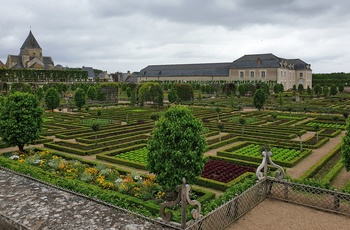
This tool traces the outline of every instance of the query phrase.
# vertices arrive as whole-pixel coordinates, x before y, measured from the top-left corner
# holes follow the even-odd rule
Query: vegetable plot
[[[205,178],[206,178],[222,182],[227,183],[233,180],[243,174],[247,172],[255,172],[255,169],[250,167],[237,165],[232,163],[227,162],[218,160],[209,160],[205,165],[201,176]]]
[[[147,159],[148,149],[145,147],[143,148],[131,151],[116,155],[116,158],[122,159],[130,161],[137,162],[142,164],[146,164],[147,163]]]
[[[292,149],[280,148],[276,147],[272,147],[271,149],[272,155],[272,160],[276,160],[281,161],[288,162],[296,158],[300,155],[300,150]],[[240,155],[242,155],[254,157],[261,157],[261,147],[258,145],[254,144],[250,144],[233,152],[232,153]]]

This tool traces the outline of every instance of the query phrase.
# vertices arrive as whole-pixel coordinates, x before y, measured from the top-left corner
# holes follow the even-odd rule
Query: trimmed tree
[[[176,188],[176,186],[182,183],[182,178],[185,178],[189,184],[193,183],[202,172],[205,163],[203,155],[207,148],[207,143],[204,137],[201,136],[204,128],[200,120],[195,118],[190,109],[180,106],[176,106],[167,110],[160,118],[152,132],[152,137],[148,142],[148,151],[149,149],[147,167],[150,172],[156,174],[158,183],[168,189],[172,190]]]
[[[265,93],[263,89],[259,89],[254,93],[253,102],[255,107],[259,110],[261,110],[263,108],[266,98],[266,97]]]
[[[60,101],[60,95],[56,88],[52,87],[46,91],[45,99],[45,103],[47,108],[52,111],[57,108],[59,107]]]
[[[347,171],[350,171],[350,123],[349,119],[347,119],[346,124],[346,133],[344,137],[343,138],[343,144],[341,148],[342,155],[342,159],[345,167]]]
[[[239,122],[242,126],[242,134],[244,134],[244,126],[246,123],[246,119],[244,117],[240,117],[238,121],[239,121]]]
[[[177,93],[175,87],[172,87],[169,92],[168,95],[168,101],[171,103],[175,103],[178,99]]]
[[[0,111],[0,135],[7,144],[11,146],[18,146],[19,151],[23,152],[25,145],[31,143],[38,138],[42,128],[42,119],[43,109],[39,107],[41,106],[36,96],[29,93],[16,92],[9,95],[3,106]]]
[[[75,94],[74,98],[75,102],[75,104],[78,108],[80,111],[81,109],[85,104],[86,102],[86,95],[83,89],[78,89]]]
[[[317,96],[319,96],[322,92],[322,87],[318,84],[317,83],[314,87],[314,91]]]

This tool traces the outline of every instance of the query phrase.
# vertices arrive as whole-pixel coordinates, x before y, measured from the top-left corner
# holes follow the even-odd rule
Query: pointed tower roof
[[[21,53],[22,51],[22,50],[27,49],[41,49],[40,45],[39,45],[31,31],[30,32],[23,44],[21,48]]]

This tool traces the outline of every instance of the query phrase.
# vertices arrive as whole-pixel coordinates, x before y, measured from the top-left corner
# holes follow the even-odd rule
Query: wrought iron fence
[[[265,199],[267,195],[266,184],[267,186],[266,180],[262,180],[264,181],[259,182],[243,193],[234,197],[234,198],[211,212],[197,221],[188,225],[186,229],[191,230],[208,229],[223,229],[231,224],[238,219]]]
[[[343,193],[336,190],[329,190],[321,188],[300,184],[282,180],[277,180],[273,178],[268,178],[266,182],[268,190],[267,191],[267,197],[271,198],[285,201],[318,209],[350,216],[350,194]]]
[[[189,222],[187,225],[186,230],[200,230],[223,229],[232,224],[266,198],[270,198],[310,207],[326,211],[340,214],[350,216],[350,194],[346,194],[335,190],[331,190],[295,183],[288,181],[267,177],[257,183],[249,189],[218,208],[207,214],[207,215],[196,221]]]

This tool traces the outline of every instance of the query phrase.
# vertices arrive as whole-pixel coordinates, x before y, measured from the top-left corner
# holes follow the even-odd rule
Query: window
[[[304,77],[303,76],[303,73],[300,73],[300,78]]]
[[[265,78],[266,76],[266,72],[265,71],[261,71],[261,78]]]
[[[283,71],[281,71],[281,75],[279,76],[283,77]]]
[[[244,73],[245,72],[241,71],[239,73],[240,78],[244,78]]]
[[[250,77],[253,78],[254,78],[254,71],[250,71]]]

